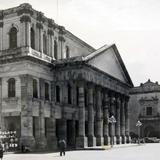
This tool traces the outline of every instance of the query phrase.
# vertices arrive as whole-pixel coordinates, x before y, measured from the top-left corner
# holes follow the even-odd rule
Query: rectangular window
[[[152,107],[147,107],[146,110],[146,115],[152,115]]]
[[[47,83],[45,83],[45,100],[49,100],[49,84]]]
[[[38,98],[38,93],[37,80],[35,79],[33,79],[33,98]]]
[[[56,86],[56,102],[60,102],[60,87],[58,86]]]

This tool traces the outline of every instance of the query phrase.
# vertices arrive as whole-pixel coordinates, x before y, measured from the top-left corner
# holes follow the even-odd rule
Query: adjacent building
[[[57,147],[57,140],[64,138],[67,142],[67,146],[72,148],[76,147],[81,148],[88,146],[97,146],[110,144],[110,142],[119,144],[122,143],[129,143],[130,139],[129,132],[129,116],[128,111],[129,91],[133,86],[132,82],[118,51],[116,45],[106,45],[97,50],[92,47],[74,35],[63,27],[55,23],[54,20],[48,18],[42,13],[33,9],[31,5],[26,3],[16,7],[0,11],[0,118],[1,130],[6,131],[16,131],[18,139],[20,144],[26,145],[32,148],[47,149],[52,149]],[[117,123],[111,124],[108,120],[111,115],[115,117]]]
[[[132,136],[140,134],[141,137],[156,137],[160,138],[160,101],[159,103],[160,95],[160,86],[157,81],[155,83],[148,80],[147,82],[143,84],[141,82],[140,86],[135,87],[131,89],[130,96],[129,106],[130,120],[130,130]],[[142,123],[142,126],[140,128],[140,133],[138,133],[138,129],[136,126],[136,124],[138,120]]]

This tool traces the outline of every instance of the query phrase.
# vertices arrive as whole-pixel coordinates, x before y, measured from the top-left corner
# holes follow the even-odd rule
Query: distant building
[[[156,137],[160,138],[160,100],[159,102],[160,96],[160,86],[157,81],[154,83],[149,80],[146,83],[142,84],[139,86],[132,89],[131,88],[129,105],[130,119],[130,129],[131,135],[136,134],[137,134],[138,130],[136,126],[137,121],[139,120],[142,122],[142,126],[140,128],[140,133],[141,137]]]
[[[78,38],[63,27],[58,25],[51,19],[45,17],[43,13],[34,10],[30,4],[22,4],[20,6],[0,11],[0,103],[0,122],[2,131],[16,131],[20,144],[26,145],[32,148],[37,148],[41,149],[48,148],[56,148],[58,139],[66,139],[68,147],[82,147],[109,144],[111,141],[110,137],[112,137],[114,143],[128,143],[130,139],[129,134],[129,123],[128,110],[129,90],[133,85],[125,66],[115,45],[104,46],[97,50]],[[108,123],[108,118],[114,114],[117,122],[112,125]]]

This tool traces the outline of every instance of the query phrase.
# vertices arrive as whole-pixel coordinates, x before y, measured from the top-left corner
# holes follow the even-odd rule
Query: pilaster
[[[121,104],[120,97],[121,96],[117,95],[116,102],[116,122],[117,120],[116,125],[116,130],[117,144],[121,144],[122,138],[121,140],[120,131],[120,126],[121,128],[120,123],[120,110]]]
[[[104,144],[103,131],[103,121],[102,106],[102,93],[101,93],[102,91],[100,87],[96,87],[97,97],[97,108],[96,112],[97,112],[96,120],[97,126],[96,141],[97,146],[100,146]]]
[[[126,142],[125,129],[125,99],[123,96],[121,99],[121,131],[122,143],[125,144]]]
[[[40,89],[40,99],[39,114],[39,137],[37,137],[37,144],[38,148],[43,149],[45,149],[47,144],[45,134],[45,121],[44,112],[44,108],[45,104],[44,103],[45,97],[44,93],[45,95],[45,86],[44,79],[39,78],[41,79],[39,79]]]
[[[109,92],[105,90],[104,93],[104,107],[103,105],[104,113],[103,111],[104,115],[103,118],[104,116],[103,129],[104,141],[104,145],[110,145],[110,141],[109,130],[109,121],[108,123],[109,115],[109,111],[110,99],[108,93]]]
[[[32,84],[32,77],[29,75],[22,75],[20,76],[21,80],[21,112],[21,133],[20,144],[23,145],[21,144],[31,147],[29,148],[34,148],[35,146],[35,140],[33,136],[33,125],[32,108],[32,89],[33,91]]]
[[[96,139],[94,135],[94,115],[93,100],[93,92],[94,86],[90,84],[88,86],[88,144],[89,148],[91,146],[96,146]]]
[[[3,48],[3,22],[0,22],[0,50],[4,49]]]
[[[87,146],[88,146],[87,139],[87,137],[85,137],[85,107],[84,92],[84,84],[85,83],[81,82],[80,81],[78,90],[79,94],[78,100],[79,106],[78,105],[79,109],[79,130],[78,128],[79,132],[79,136],[76,138],[76,142],[77,144],[76,143],[77,148],[83,148]]]
[[[125,100],[125,132],[126,138],[126,142],[129,143],[131,142],[131,138],[129,134],[129,111],[128,107],[130,107],[128,105],[129,97],[126,97]]]
[[[115,94],[114,92],[111,93],[110,102],[110,107],[111,117],[113,114],[114,118],[116,114],[116,105],[115,107],[116,103]],[[111,123],[111,128],[110,132],[111,138],[111,143],[112,145],[116,144],[115,129],[115,123]]]
[[[23,36],[24,36],[23,40],[25,41],[21,43],[25,44],[23,45],[29,47],[31,46],[30,33],[31,25],[30,27],[31,23],[30,25],[31,21],[31,20],[30,16],[26,15],[23,15],[20,19],[20,20],[22,24],[22,34],[24,32]]]

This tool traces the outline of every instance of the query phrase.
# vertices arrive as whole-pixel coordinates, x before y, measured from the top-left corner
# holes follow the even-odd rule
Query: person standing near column
[[[65,155],[66,143],[67,142],[63,139],[59,141],[59,147],[60,151],[60,155],[61,157],[63,153],[64,157]]]

